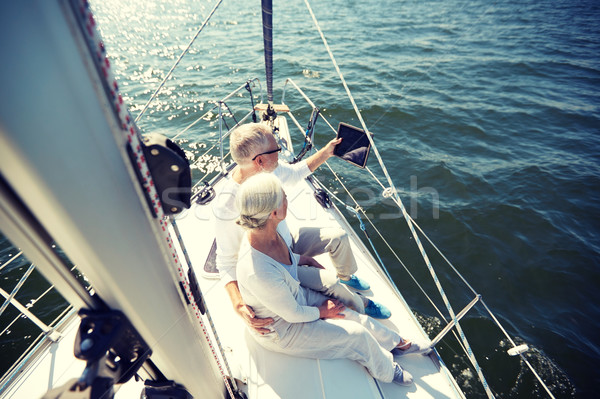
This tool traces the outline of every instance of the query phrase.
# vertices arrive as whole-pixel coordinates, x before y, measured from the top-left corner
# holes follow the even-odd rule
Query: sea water
[[[452,1],[330,1],[311,4],[350,90],[408,213],[446,256],[507,329],[516,342],[531,347],[525,355],[558,398],[594,397],[600,380],[598,365],[600,358],[600,233],[600,3],[591,0],[573,1]],[[142,130],[174,136],[249,78],[258,77],[265,90],[260,3],[224,1],[139,123]],[[91,2],[122,92],[136,117],[216,2],[119,0]],[[339,122],[361,125],[302,0],[274,2],[274,102],[280,102],[285,78],[293,78],[335,128]],[[330,163],[398,255],[440,309],[445,309],[400,212],[364,170],[350,168],[343,161],[334,159]],[[509,357],[506,352],[512,345],[495,326],[484,308],[478,307],[461,322],[492,389],[500,398],[546,397],[519,357]],[[432,338],[446,324],[372,228],[367,229],[393,279]],[[445,340],[437,347],[468,397],[484,397],[477,378],[457,346]],[[193,128],[177,139],[195,162],[218,138],[216,111],[204,116],[208,123]],[[474,297],[429,244],[424,245],[457,312]],[[37,333],[22,320],[0,337],[3,370]],[[20,259],[0,274],[0,286],[9,292],[28,263]],[[288,87],[285,102],[295,106],[295,115],[304,127],[312,110]],[[323,170],[317,174],[343,201],[352,202],[331,173]],[[55,317],[60,298],[51,296],[38,306],[48,321]],[[335,135],[322,120],[317,122],[315,141],[320,147]],[[195,181],[215,166],[214,157],[204,157],[194,168]],[[48,286],[44,281],[20,294],[20,300],[27,304]],[[373,150],[368,167],[388,186]],[[1,242],[0,264],[17,252],[5,241]],[[3,315],[0,330],[13,319]]]

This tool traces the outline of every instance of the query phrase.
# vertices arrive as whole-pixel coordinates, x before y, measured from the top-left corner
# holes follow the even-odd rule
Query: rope
[[[223,0],[218,0],[216,5],[213,8],[210,13],[189,43],[188,45],[180,55],[176,61],[158,87],[147,102],[142,110],[135,120],[136,124],[145,112],[158,93],[162,88],[166,82],[170,77],[174,70],[179,64],[181,60],[187,53],[198,36],[203,29],[206,25],[216,10],[219,6]]]
[[[233,399],[234,395],[230,383],[224,371],[218,356],[214,349],[209,335],[201,318],[201,313],[196,305],[188,282],[169,232],[167,220],[163,211],[157,191],[143,154],[139,130],[129,113],[118,90],[118,86],[115,78],[101,38],[95,27],[96,24],[87,0],[73,0],[76,14],[82,26],[82,31],[87,39],[92,55],[96,55],[95,60],[99,68],[103,80],[112,100],[112,104],[121,124],[121,131],[130,145],[136,159],[136,164],[143,179],[144,189],[148,192],[155,213],[160,225],[160,233],[165,244],[165,248],[169,248],[171,261],[170,265],[180,284],[184,289],[185,295],[189,300],[189,305],[196,320],[203,333],[212,352],[228,392]]]
[[[373,149],[394,196],[398,201],[399,206],[412,234],[430,273],[446,306],[448,312],[455,324],[458,332],[463,343],[467,349],[468,356],[474,366],[488,397],[493,398],[494,396],[491,391],[462,329],[435,272],[429,259],[413,226],[404,206],[400,200],[397,193],[392,180],[385,166],[377,148],[368,130],[360,112],[345,80],[314,14],[307,0],[304,0],[315,25],[319,33],[346,92],[363,129]]]
[[[353,213],[358,220],[360,224],[360,229],[363,231],[381,266],[385,272],[389,280],[389,281],[393,281],[386,267],[377,250],[368,233],[360,215],[359,211],[356,209],[351,207],[347,207],[347,211],[348,210]],[[364,213],[363,209],[359,208],[360,211]]]
[[[178,239],[180,247],[183,253],[189,268],[193,270],[191,261],[188,254],[179,230],[177,225],[175,219],[171,219],[171,224],[173,228],[175,234]],[[231,381],[235,391],[238,391],[238,388],[226,358],[220,341],[217,334],[214,334],[215,340],[217,344],[219,350],[228,373],[231,377]],[[205,313],[208,320],[211,328],[213,332],[216,331],[212,318],[209,311],[208,307],[205,307]]]

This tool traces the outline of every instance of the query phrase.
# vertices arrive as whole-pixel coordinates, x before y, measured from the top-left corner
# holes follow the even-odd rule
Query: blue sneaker
[[[370,285],[365,281],[361,279],[354,275],[352,275],[348,281],[342,280],[344,279],[339,279],[341,283],[345,284],[357,290],[365,291],[370,289]]]
[[[375,302],[367,298],[367,304],[365,307],[365,313],[366,315],[376,319],[387,319],[391,317],[391,311],[385,306],[381,304]]]

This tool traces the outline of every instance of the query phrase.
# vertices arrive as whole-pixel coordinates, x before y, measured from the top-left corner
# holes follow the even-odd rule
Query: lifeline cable
[[[470,346],[445,293],[442,287],[422,244],[400,199],[390,176],[382,160],[378,150],[365,123],[353,97],[331,50],[308,1],[304,0],[315,25],[320,35],[335,68],[364,131],[372,147],[392,191],[393,195],[397,200],[403,215],[406,221],[430,273],[432,276],[449,313],[452,319],[456,324],[456,328],[464,345],[467,349],[467,354],[473,365],[474,366],[488,398],[494,398],[494,397]]]
[[[447,323],[449,322],[400,258],[396,252],[359,205],[358,203],[336,173],[327,162],[325,164],[338,182],[343,188],[356,205],[358,210],[362,213],[383,242],[410,277],[441,318]],[[438,253],[448,264],[463,282],[474,294],[478,295],[477,293],[460,273],[425,233],[415,221],[411,219],[412,222],[419,231]],[[519,355],[524,362],[550,397],[554,398],[547,385],[541,378],[527,359],[520,353]],[[515,343],[495,316],[482,299],[480,301],[495,323],[514,347]],[[289,83],[299,92],[304,99],[311,107],[315,106],[308,96],[295,84],[291,78],[287,78],[285,84]],[[384,198],[386,193],[391,194],[391,189],[385,187],[369,167],[365,167],[372,177],[384,190]],[[352,208],[332,193],[329,189],[319,182],[319,186],[346,208]],[[300,131],[304,131],[291,112],[289,114],[292,120]],[[336,131],[325,116],[321,115],[322,118],[335,135]],[[454,335],[464,352],[467,353],[466,349],[460,341],[459,337],[453,332]],[[383,269],[389,275],[384,264],[382,264]],[[282,99],[282,104],[285,96],[285,87]],[[355,210],[353,207],[351,211],[354,215]],[[391,199],[399,206],[394,198]],[[398,291],[396,286],[393,287]]]

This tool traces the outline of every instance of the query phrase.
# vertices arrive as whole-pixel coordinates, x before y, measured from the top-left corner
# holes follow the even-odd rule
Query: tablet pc
[[[342,137],[341,143],[336,146],[334,150],[334,155],[361,168],[365,168],[371,145],[369,140],[364,130],[355,127],[344,123],[339,123],[337,137]]]

